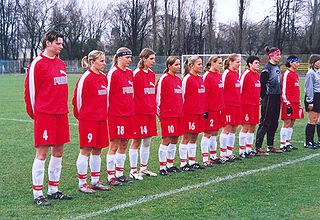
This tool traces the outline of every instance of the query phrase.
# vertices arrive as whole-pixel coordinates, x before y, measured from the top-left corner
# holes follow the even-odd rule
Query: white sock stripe
[[[270,171],[279,168],[297,163],[311,159],[315,157],[319,157],[320,153],[316,153],[318,154],[314,154],[293,160],[286,161],[279,164],[275,164],[267,167],[241,172],[240,173],[227,175],[223,177],[218,177],[214,179],[204,182],[192,185],[187,186],[180,188],[157,194],[146,196],[139,199],[135,200],[122,204],[109,208],[104,209],[96,212],[93,212],[78,216],[68,218],[73,220],[90,218],[114,211],[130,207],[148,202],[164,197],[173,195],[178,193],[183,192],[202,187],[215,183],[219,183],[224,181],[231,180],[237,178],[251,175],[265,171]]]

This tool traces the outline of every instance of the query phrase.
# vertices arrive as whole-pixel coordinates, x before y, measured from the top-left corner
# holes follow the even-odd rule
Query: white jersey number
[[[93,135],[92,137],[92,133],[88,133],[87,139],[88,137],[88,143],[91,143]]]
[[[48,134],[47,130],[44,130],[43,134],[43,138],[44,140],[48,140]]]
[[[189,130],[195,130],[196,126],[195,128],[195,122],[189,122]]]
[[[140,126],[141,134],[147,134],[148,133],[147,128],[147,126]]]
[[[117,126],[118,135],[124,135],[124,126]]]
[[[170,134],[174,133],[174,126],[173,125],[169,125],[168,128],[168,133]]]
[[[231,115],[226,115],[226,122],[229,122],[230,124],[231,120]]]

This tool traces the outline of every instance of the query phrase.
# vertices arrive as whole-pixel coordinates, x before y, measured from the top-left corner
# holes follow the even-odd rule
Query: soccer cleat
[[[194,169],[190,166],[189,165],[189,164],[184,165],[186,166],[180,167],[180,171],[194,171]]]
[[[83,193],[88,194],[92,194],[96,192],[94,189],[90,188],[88,184],[85,184],[81,186],[78,186],[78,190]]]
[[[246,154],[250,155],[251,158],[255,156],[257,156],[257,155],[256,151],[253,150],[248,153]]]
[[[281,148],[280,146],[280,150],[283,152],[291,152],[291,149],[286,146],[282,146]]]
[[[289,144],[285,146],[291,150],[297,150],[299,149],[291,144]]]
[[[165,169],[169,172],[172,173],[176,173],[181,172],[180,169],[179,170],[176,166],[172,166],[172,167]]]
[[[253,157],[249,154],[251,153],[241,153],[243,154],[239,154],[239,158],[250,158]]]
[[[214,164],[210,162],[212,161],[206,161],[202,163],[202,166],[205,167],[212,167],[213,165]]]
[[[257,148],[256,151],[256,155],[259,156],[267,156],[270,154],[266,152],[260,148]]]
[[[226,164],[224,163],[228,162],[228,158],[225,156],[221,157],[220,157],[218,161],[219,161],[220,164]]]
[[[143,180],[143,178],[139,173],[138,171],[132,171],[134,172],[130,172],[130,177],[135,180]]]
[[[282,150],[278,149],[273,146],[269,147],[267,147],[267,152],[272,153],[283,153]]]
[[[117,177],[117,180],[122,183],[133,183],[133,181],[128,178],[127,177],[123,175],[124,176]]]
[[[204,169],[206,168],[198,163],[195,163],[189,166],[191,167],[195,170],[196,169]]]
[[[52,199],[65,200],[70,200],[73,198],[70,196],[62,193],[62,191],[58,191],[52,194],[48,194],[50,193],[47,194],[48,199]]]
[[[227,162],[235,162],[236,158],[235,155],[231,154],[231,155],[227,157]]]
[[[157,174],[151,171],[146,169],[147,170],[140,170],[140,175],[143,176],[144,175],[153,177],[157,176]]]
[[[172,174],[165,169],[161,169],[159,172],[160,175],[163,176],[169,176]]]
[[[108,191],[112,189],[108,186],[103,185],[99,180],[96,184],[91,184],[91,189],[95,190]]]
[[[306,143],[304,146],[304,148],[309,149],[317,149],[316,145],[314,144],[316,143],[310,142]]]
[[[109,180],[111,181],[108,181],[108,184],[112,186],[121,186],[122,184],[122,182],[118,181],[118,179],[114,177]]]
[[[42,195],[34,199],[34,203],[38,206],[49,206],[52,204]]]

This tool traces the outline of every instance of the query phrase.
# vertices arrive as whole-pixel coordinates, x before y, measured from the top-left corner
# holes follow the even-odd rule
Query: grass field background
[[[152,177],[119,187],[113,187],[113,191],[105,192],[98,192],[94,195],[85,195],[77,191],[76,160],[79,152],[77,127],[75,118],[70,114],[70,122],[71,142],[66,145],[63,160],[63,166],[60,189],[74,197],[72,201],[52,201],[52,207],[36,207],[33,203],[32,190],[31,169],[35,152],[33,145],[33,124],[25,112],[25,107],[23,99],[23,90],[24,76],[18,75],[0,75],[0,167],[1,171],[0,186],[0,219],[69,219],[99,211],[149,196],[191,185],[206,182],[216,178],[262,168],[311,155],[320,153],[320,150],[308,150],[303,148],[304,134],[306,119],[297,121],[294,128],[293,143],[300,149],[293,152],[248,159],[230,164],[219,165],[200,171],[175,174],[168,177]],[[241,219],[320,219],[320,173],[319,169],[320,157],[317,155],[311,159],[274,169],[203,186],[150,201],[130,207],[108,212],[103,212],[93,218],[97,219]],[[160,138],[154,137],[152,143],[150,165],[151,170],[158,171],[158,149]],[[74,87],[79,75],[70,75],[69,80],[69,100],[71,100]],[[105,149],[102,155],[102,173],[101,180],[106,181],[106,174]],[[197,153],[197,160],[201,162],[200,149],[198,144]],[[128,157],[124,172],[128,175],[129,168]],[[279,136],[277,132],[276,145],[279,145]],[[303,92],[303,80],[301,80],[301,89]],[[176,156],[176,166],[178,161]],[[47,188],[45,183],[45,193]],[[71,111],[71,102],[69,106]]]

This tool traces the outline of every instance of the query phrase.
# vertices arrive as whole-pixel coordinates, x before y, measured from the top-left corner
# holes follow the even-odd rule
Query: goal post
[[[205,67],[208,62],[209,58],[212,56],[218,56],[222,57],[223,62],[230,54],[183,54],[185,55],[181,55],[181,75],[183,75],[184,65],[184,63],[189,57],[194,56],[198,56],[202,59],[203,67]],[[248,56],[248,55],[241,54],[237,54],[240,56],[240,66],[238,71],[240,76],[242,72],[244,72],[246,68],[246,60]],[[223,72],[223,66],[222,69],[219,71]],[[203,71],[202,75],[204,73],[204,69]]]

